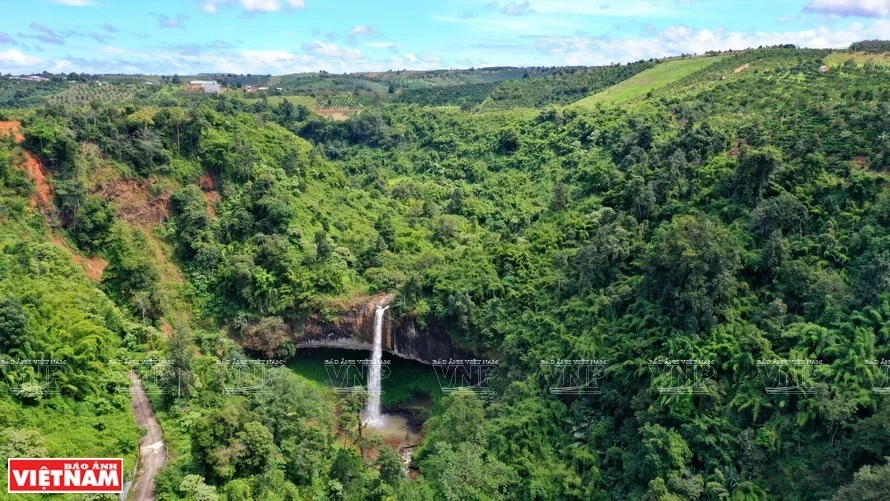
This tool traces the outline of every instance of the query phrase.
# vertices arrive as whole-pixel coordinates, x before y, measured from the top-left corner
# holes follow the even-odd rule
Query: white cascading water
[[[375,313],[374,324],[374,334],[371,365],[368,380],[368,386],[369,400],[365,410],[365,421],[367,426],[375,427],[383,424],[383,417],[381,411],[381,393],[382,389],[381,378],[382,354],[382,335],[385,312],[389,306],[377,305]]]

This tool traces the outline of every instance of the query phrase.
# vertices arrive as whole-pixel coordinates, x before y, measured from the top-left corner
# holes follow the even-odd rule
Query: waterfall
[[[374,427],[383,423],[383,417],[381,411],[381,394],[382,390],[381,377],[382,353],[382,335],[385,313],[389,306],[377,305],[375,313],[374,324],[374,332],[372,356],[368,381],[368,386],[369,400],[365,410],[365,421],[367,426]]]

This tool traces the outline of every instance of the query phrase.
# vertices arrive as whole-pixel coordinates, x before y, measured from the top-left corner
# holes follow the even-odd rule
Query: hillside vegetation
[[[877,64],[818,71],[831,52],[780,47],[713,56],[640,63],[519,79],[497,86],[478,109],[479,88],[413,95],[417,102],[365,101],[360,115],[333,123],[288,100],[244,99],[242,94],[186,96],[163,84],[150,96],[79,106],[50,104],[22,112],[25,147],[43,160],[54,189],[47,221],[28,204],[31,186],[19,169],[4,169],[2,286],[16,299],[0,304],[0,316],[16,335],[1,338],[26,354],[59,353],[79,362],[62,394],[37,403],[11,395],[0,408],[8,426],[63,437],[36,420],[38,406],[88,406],[89,425],[120,414],[106,429],[130,444],[129,415],[120,399],[85,379],[116,351],[168,358],[169,364],[136,367],[157,377],[154,400],[169,439],[172,461],[158,482],[159,499],[415,499],[852,500],[887,491],[886,457],[890,456],[890,406],[879,361],[890,357],[890,68]],[[232,394],[217,362],[245,357],[292,359],[307,317],[335,318],[341,306],[383,292],[394,294],[390,314],[442,332],[463,349],[499,363],[490,398],[463,390],[438,399],[407,477],[397,451],[362,432],[359,417],[365,395],[342,396],[285,368],[275,368],[266,393]],[[546,360],[604,360],[605,368],[596,393],[558,393]],[[49,241],[52,231],[65,235],[81,254],[108,261],[99,287],[85,280]],[[701,371],[689,381],[658,368],[663,360],[694,360]],[[141,187],[150,218],[104,187]],[[771,376],[763,366],[788,360],[791,384]],[[62,323],[50,314],[58,309],[84,321]],[[355,85],[348,78],[329,76],[323,85]],[[164,262],[182,272],[179,286],[164,269]],[[123,454],[111,444],[96,453]]]
[[[126,475],[129,479],[138,453],[139,433],[130,408],[130,395],[115,388],[127,388],[126,367],[113,362],[127,358],[127,340],[157,341],[154,330],[138,322],[117,307],[104,292],[88,280],[82,269],[72,261],[72,255],[58,240],[54,242],[41,216],[29,209],[34,190],[24,172],[17,169],[24,161],[23,151],[10,138],[0,141],[0,452],[3,468],[0,489],[6,489],[6,457],[123,457]]]
[[[661,88],[699,71],[721,60],[724,56],[709,56],[707,57],[685,58],[665,61],[621,81],[612,86],[580,100],[577,104],[584,106],[589,106],[598,103],[608,103],[613,104],[625,102],[643,96],[652,91]]]

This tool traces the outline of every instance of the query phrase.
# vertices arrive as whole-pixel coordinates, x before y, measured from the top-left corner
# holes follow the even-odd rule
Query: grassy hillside
[[[685,58],[660,62],[654,67],[641,72],[606,89],[580,100],[576,104],[583,106],[590,106],[600,103],[607,103],[614,104],[629,101],[644,96],[651,91],[657,90],[703,69],[723,59],[726,56],[710,56],[706,57]]]
[[[570,69],[556,72],[551,75],[501,83],[496,88],[480,108],[484,110],[509,109],[521,107],[538,108],[553,104],[558,105],[571,103],[581,97],[624,81],[653,66],[653,62],[640,61],[623,65],[617,65],[580,69]]]
[[[846,63],[851,60],[861,67],[867,63],[879,64],[885,66],[890,65],[890,53],[872,53],[848,51],[835,51],[824,57],[825,64],[836,68]]]

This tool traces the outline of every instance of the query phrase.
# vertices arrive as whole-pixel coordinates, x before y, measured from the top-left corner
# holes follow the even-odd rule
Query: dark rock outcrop
[[[320,347],[371,350],[373,342],[374,313],[378,304],[386,304],[392,299],[392,295],[380,295],[369,300],[356,303],[346,308],[332,320],[327,320],[318,315],[312,315],[293,331],[294,340],[296,347]],[[437,360],[472,358],[469,353],[454,346],[443,327],[435,325],[420,329],[414,320],[409,318],[393,318],[388,312],[384,320],[382,347],[384,351],[400,357],[430,364]]]

